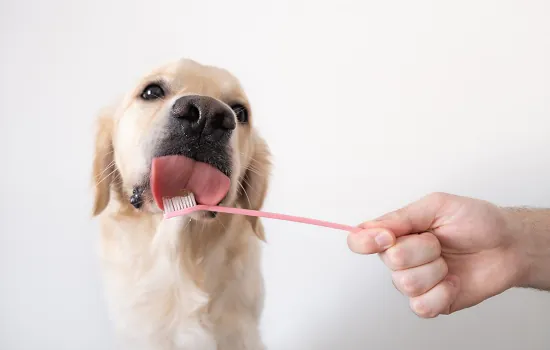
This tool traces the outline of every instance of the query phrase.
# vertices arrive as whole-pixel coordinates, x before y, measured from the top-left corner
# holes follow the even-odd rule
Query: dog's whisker
[[[261,173],[260,172],[259,170],[248,167],[247,166],[247,170],[260,177],[265,177],[265,175]]]
[[[243,182],[248,186],[248,188],[254,191],[256,191],[256,190],[250,183],[246,178],[243,178]]]
[[[112,171],[107,175],[99,181],[96,183],[96,187],[97,186],[107,179],[108,178],[114,173],[118,170],[115,168],[116,169]]]
[[[116,176],[112,181],[113,185],[119,186],[117,185],[122,185],[123,181],[123,180],[119,173],[118,172]]]
[[[250,160],[250,162],[252,162],[262,165],[265,163],[261,161],[260,161],[257,159],[253,157]],[[268,154],[270,153],[266,153],[264,154]]]
[[[103,156],[104,157],[106,157],[114,153],[114,149],[109,150],[111,151],[106,152]]]
[[[243,182],[247,185],[248,189],[252,191],[253,192],[257,192],[257,188],[256,188],[250,184],[250,183],[247,179],[243,179]]]
[[[112,180],[113,184],[116,181],[122,180],[121,177],[120,173],[118,172],[116,172],[116,173]]]
[[[260,170],[257,166],[251,163],[249,164],[248,164],[247,168],[255,170]]]
[[[102,170],[101,173],[100,173],[96,175],[96,179],[101,178],[106,171],[107,171],[115,165],[115,161],[114,160],[112,161],[105,167],[106,168]]]
[[[249,207],[252,207],[251,201],[246,190],[243,185],[239,182],[239,185],[242,189],[243,193],[246,197],[249,204]],[[246,180],[243,179],[243,181],[249,185],[246,181]]]

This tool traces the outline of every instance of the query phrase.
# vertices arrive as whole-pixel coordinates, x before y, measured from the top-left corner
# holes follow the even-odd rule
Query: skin
[[[362,231],[348,234],[348,246],[354,252],[360,254],[378,254],[384,263],[392,272],[393,283],[400,292],[409,298],[411,310],[424,319],[452,313],[478,304],[513,287],[533,288],[550,291],[550,210],[542,209],[502,208],[485,201],[443,193],[434,193],[380,218],[360,224]]]

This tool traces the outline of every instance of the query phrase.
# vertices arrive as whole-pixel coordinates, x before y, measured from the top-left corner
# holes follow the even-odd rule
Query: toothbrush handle
[[[233,214],[267,218],[272,219],[288,221],[313,225],[336,229],[337,229],[349,232],[357,232],[361,230],[361,228],[352,226],[302,217],[283,214],[237,208],[216,206],[197,205],[186,209],[165,214],[165,218],[170,218],[189,214],[193,212],[202,210]]]

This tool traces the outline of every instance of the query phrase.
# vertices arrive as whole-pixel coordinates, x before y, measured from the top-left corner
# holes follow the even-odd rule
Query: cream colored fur
[[[99,116],[93,171],[95,194],[93,214],[99,216],[101,229],[101,256],[107,300],[115,327],[127,349],[173,350],[180,349],[256,350],[264,349],[259,330],[259,322],[263,305],[263,283],[260,267],[261,249],[260,244],[264,234],[261,221],[241,216],[220,215],[213,221],[197,214],[191,218],[162,219],[162,214],[149,196],[143,208],[137,210],[129,204],[132,186],[145,172],[152,145],[161,131],[167,112],[175,98],[187,94],[208,95],[226,103],[238,100],[250,109],[247,99],[236,78],[227,71],[188,60],[180,60],[161,67],[142,79],[133,91],[118,103],[105,109]],[[234,170],[231,179],[231,190],[224,204],[260,210],[267,191],[269,172],[269,150],[255,130],[252,117],[249,125],[239,125],[231,140]],[[163,79],[172,86],[172,94],[156,104],[145,107],[136,100],[140,91],[149,81]]]

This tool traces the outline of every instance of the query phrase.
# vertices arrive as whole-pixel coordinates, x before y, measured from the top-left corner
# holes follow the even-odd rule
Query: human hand
[[[514,212],[480,200],[440,193],[436,193],[425,197],[405,207],[374,220],[361,224],[363,230],[357,233],[350,233],[348,237],[348,245],[353,252],[364,254],[379,253],[382,260],[392,271],[392,279],[395,286],[401,293],[410,298],[410,307],[420,317],[429,318],[451,313],[477,304],[508,289],[521,283],[527,273],[529,264],[523,253],[521,220],[515,220]]]

